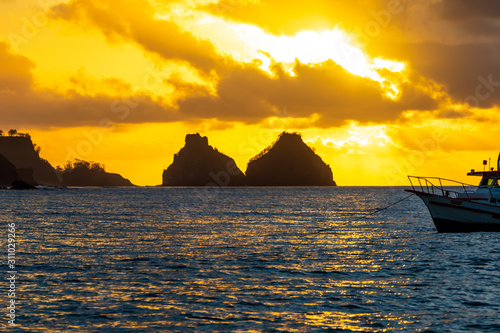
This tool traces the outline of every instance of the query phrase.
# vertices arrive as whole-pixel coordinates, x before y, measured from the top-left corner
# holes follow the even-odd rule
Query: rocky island
[[[277,141],[262,152],[250,160],[247,167],[246,176],[247,185],[256,186],[336,186],[330,167],[308,146],[303,141],[300,134],[283,132],[278,137]]]
[[[245,185],[245,176],[241,170],[237,167],[234,160],[220,152],[208,144],[208,138],[197,133],[185,135],[185,145],[174,157],[173,163],[163,172],[162,186],[240,186]]]
[[[62,178],[62,184],[66,186],[134,186],[129,180],[124,178],[120,174],[106,172],[104,166],[98,163],[77,160],[73,162],[68,162],[64,168],[59,168]]]

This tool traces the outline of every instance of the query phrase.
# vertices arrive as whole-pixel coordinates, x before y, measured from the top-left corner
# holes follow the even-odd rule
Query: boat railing
[[[418,191],[430,194],[441,195],[447,197],[453,198],[472,199],[472,193],[476,192],[477,186],[472,185],[457,181],[443,178],[435,177],[428,177],[408,176],[411,185],[414,191]],[[461,191],[458,190],[457,187],[461,189]]]

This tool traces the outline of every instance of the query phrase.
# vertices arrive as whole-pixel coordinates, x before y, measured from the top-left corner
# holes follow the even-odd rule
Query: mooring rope
[[[378,208],[374,211],[363,216],[359,218],[346,221],[340,225],[340,226],[354,221],[355,220],[361,220],[373,215],[377,214],[408,199],[414,195],[416,194],[411,194],[389,205],[382,208]],[[303,237],[320,233],[333,230],[339,227],[338,225],[330,227],[316,230],[312,232],[301,235],[298,237]]]

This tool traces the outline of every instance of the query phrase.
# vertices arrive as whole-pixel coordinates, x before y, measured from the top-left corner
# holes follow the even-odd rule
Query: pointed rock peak
[[[330,167],[305,143],[304,143],[300,134],[294,133],[282,132],[274,143],[250,160],[248,164],[246,173],[248,185],[261,186],[336,186],[335,185]]]
[[[185,138],[185,146],[206,147],[208,146],[208,138],[205,136],[202,137],[199,133],[195,133],[197,134],[187,134]]]
[[[163,173],[163,180],[162,185],[167,186],[240,186],[245,185],[245,177],[232,158],[223,154],[213,147],[208,144],[208,138],[197,133],[186,135],[185,142],[185,146],[176,154],[174,154],[174,161]]]
[[[301,134],[296,132],[292,133],[286,132],[282,132],[278,137],[276,143],[273,145],[280,145],[287,144],[285,145],[292,144],[301,144],[305,145],[305,143],[303,142]]]
[[[283,131],[278,137],[277,141],[285,141],[289,140],[302,141],[302,137],[300,133],[294,132],[290,133],[290,132]]]

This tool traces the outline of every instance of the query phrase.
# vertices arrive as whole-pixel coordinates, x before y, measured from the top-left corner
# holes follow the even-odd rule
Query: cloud
[[[274,78],[252,65],[235,65],[222,72],[217,87],[216,96],[211,95],[188,97],[178,103],[180,112],[185,115],[197,118],[218,118],[224,120],[235,120],[249,122],[256,122],[264,118],[274,116],[285,106],[288,114],[294,117],[307,117],[318,113],[322,120],[315,125],[322,127],[341,124],[349,120],[355,120],[363,122],[382,122],[396,119],[402,111],[410,109],[415,110],[435,109],[439,104],[429,96],[407,84],[403,84],[401,98],[395,102],[385,97],[379,85],[371,80],[353,75],[331,61],[313,66],[309,66],[298,63],[295,64],[295,76],[289,76],[278,63],[274,68]]]
[[[148,96],[118,78],[98,78],[102,84],[77,73],[72,76],[72,82],[78,89],[59,93],[33,88],[35,80],[31,72],[35,64],[26,58],[9,53],[5,45],[0,48],[0,58],[9,64],[9,69],[0,69],[0,85],[10,88],[9,93],[5,87],[0,95],[0,114],[4,123],[37,126],[67,126],[98,125],[104,118],[114,122],[131,123],[185,121],[195,122],[201,119],[213,119],[228,122],[258,123],[269,117],[285,117],[313,121],[312,126],[323,127],[336,126],[352,121],[363,123],[384,123],[397,121],[405,111],[434,111],[440,108],[444,99],[450,96],[456,101],[463,101],[471,94],[475,96],[479,74],[488,80],[491,73],[494,82],[500,79],[500,74],[491,68],[500,68],[491,44],[457,45],[444,45],[437,43],[387,43],[388,53],[398,59],[406,59],[413,72],[404,74],[388,72],[382,75],[398,82],[401,95],[395,100],[388,99],[379,83],[350,73],[331,60],[313,64],[305,64],[296,60],[292,76],[278,62],[272,66],[272,75],[260,69],[257,62],[238,62],[235,58],[221,56],[210,42],[196,37],[175,23],[159,19],[156,10],[147,1],[139,0],[99,2],[92,0],[74,0],[57,8],[61,18],[98,29],[111,41],[132,42],[141,45],[148,52],[160,55],[166,61],[176,60],[185,62],[205,73],[206,85],[188,82],[178,74],[163,78],[162,84],[175,88],[174,92],[165,98]],[[499,94],[490,94],[489,99],[480,99],[480,108],[499,104]],[[277,11],[284,3],[273,4],[249,3],[240,8],[269,6]],[[314,6],[326,6],[333,11],[336,7],[325,1],[314,1]],[[112,94],[101,87],[117,86],[118,94]],[[357,6],[344,6],[350,10]],[[489,92],[487,86],[480,91]],[[364,10],[371,12],[371,5]],[[446,87],[449,96],[441,88]],[[286,107],[287,114],[280,113]],[[292,9],[283,16],[291,15]],[[372,8],[381,8],[379,3]]]
[[[465,20],[481,18],[500,18],[500,2],[489,0],[477,0],[473,1],[463,0],[442,0],[442,1],[433,5],[439,12],[443,18],[451,20]]]
[[[395,101],[388,99],[377,82],[350,73],[332,61],[310,66],[295,62],[295,76],[290,76],[279,63],[273,66],[273,76],[263,71],[254,63],[225,62],[225,67],[218,68],[218,79],[213,92],[203,86],[183,81],[180,76],[173,76],[163,82],[175,87],[177,99],[175,105],[153,98],[142,93],[136,93],[119,79],[104,79],[102,85],[78,71],[73,78],[81,89],[73,90],[62,93],[34,89],[32,73],[29,69],[34,66],[26,57],[11,54],[4,45],[0,49],[0,59],[7,59],[14,71],[0,70],[0,80],[6,88],[0,94],[0,120],[4,125],[41,127],[98,126],[103,122],[132,123],[186,121],[197,121],[201,119],[214,119],[231,122],[258,123],[266,118],[277,116],[301,119],[313,117],[316,121],[315,126],[324,127],[341,124],[350,120],[361,122],[382,122],[396,120],[404,110],[433,110],[439,104],[423,91],[416,89],[408,82],[401,85],[401,98]],[[91,87],[96,85],[100,87],[112,86],[124,94],[106,95]],[[286,115],[279,112],[284,108],[288,109]],[[92,91],[91,95],[84,91]]]
[[[368,50],[372,55],[405,61],[415,73],[414,77],[422,77],[443,86],[454,103],[463,103],[484,108],[489,108],[500,103],[500,94],[497,90],[496,82],[500,82],[500,59],[497,54],[500,49],[500,14],[498,2],[488,1],[472,2],[463,0],[457,1],[446,0],[442,1],[426,0],[416,2],[403,0],[397,1],[399,8],[397,12],[384,17],[389,12],[390,4],[385,1],[360,1],[356,0],[348,5],[328,1],[316,0],[292,6],[282,1],[261,1],[239,2],[224,0],[206,7],[211,13],[234,20],[258,25],[275,34],[293,34],[308,24],[299,24],[302,17],[315,13],[327,17],[330,22],[326,25],[329,29],[338,21],[349,30],[365,31],[368,23],[378,24],[379,33],[371,38]],[[484,80],[490,84],[484,87]],[[445,91],[437,91],[443,95]]]
[[[374,1],[354,0],[348,5],[341,1],[321,0],[313,0],[305,2],[295,2],[292,4],[288,1],[281,0],[269,1],[250,1],[222,0],[203,7],[202,8],[217,16],[225,17],[233,21],[247,23],[256,25],[275,35],[292,35],[302,30],[315,30],[330,29],[336,25],[341,23],[344,27],[348,22],[348,27],[363,26],[368,22],[373,19],[369,12],[386,7],[385,1]]]
[[[500,59],[498,55],[500,48],[500,2],[494,1],[436,0],[423,0],[421,1],[406,1],[402,12],[397,15],[392,15],[389,26],[381,29],[381,34],[371,41],[367,51],[378,56],[406,62],[416,77],[420,76],[440,84],[453,103],[464,103],[474,107],[489,108],[500,104],[500,74]]]
[[[448,94],[455,102],[467,103],[474,107],[489,108],[495,105],[500,105],[500,59],[497,54],[500,49],[500,43],[448,45],[433,43],[420,43],[416,44],[405,44],[398,47],[408,60],[414,70],[421,75],[445,86]]]
[[[405,10],[398,15],[393,15],[390,26],[396,29],[385,29],[381,32],[388,40],[392,39],[398,42],[404,41],[408,43],[423,43],[430,42],[449,45],[468,44],[494,42],[500,42],[500,13],[499,8],[500,2],[487,0],[476,1],[458,0],[426,0],[416,1],[406,0],[404,6]]]
[[[114,123],[131,123],[164,122],[176,121],[179,117],[173,110],[168,110],[164,108],[157,102],[146,96],[140,96],[126,97],[122,99],[103,95],[93,96],[86,96],[77,94],[68,96],[59,95],[48,92],[35,92],[31,91],[24,93],[8,94],[0,93],[0,121],[4,126],[19,127],[17,126],[39,128],[89,126],[100,126],[107,127]]]
[[[174,110],[164,108],[160,101],[153,101],[149,96],[129,94],[125,95],[121,98],[108,96],[101,94],[91,96],[71,91],[64,95],[35,89],[34,79],[31,71],[34,67],[34,63],[24,56],[12,54],[5,43],[0,43],[0,123],[4,126],[54,127],[63,126],[80,126],[84,125],[97,126],[102,123],[115,122],[133,123],[154,122],[165,122],[174,121],[179,117]]]
[[[36,66],[28,58],[14,55],[9,52],[9,46],[5,43],[0,42],[0,93],[11,93],[15,91],[26,91],[30,89],[32,84],[32,77],[31,70]]]
[[[157,54],[166,59],[187,62],[197,69],[208,72],[216,66],[219,56],[210,42],[196,38],[191,33],[184,31],[176,23],[156,18],[156,9],[146,0],[128,0],[122,1],[114,0],[105,2],[92,0],[73,0],[66,4],[61,4],[54,8],[61,18],[88,26],[89,24],[101,30],[103,34],[112,40],[117,39],[135,42],[146,50]]]
[[[442,40],[449,44],[467,44],[491,42],[500,42],[500,2],[487,0],[470,1],[464,0],[444,0],[439,2],[430,4],[428,8],[428,12],[432,13],[432,23],[428,24],[430,33],[434,33],[437,37],[446,38]]]

